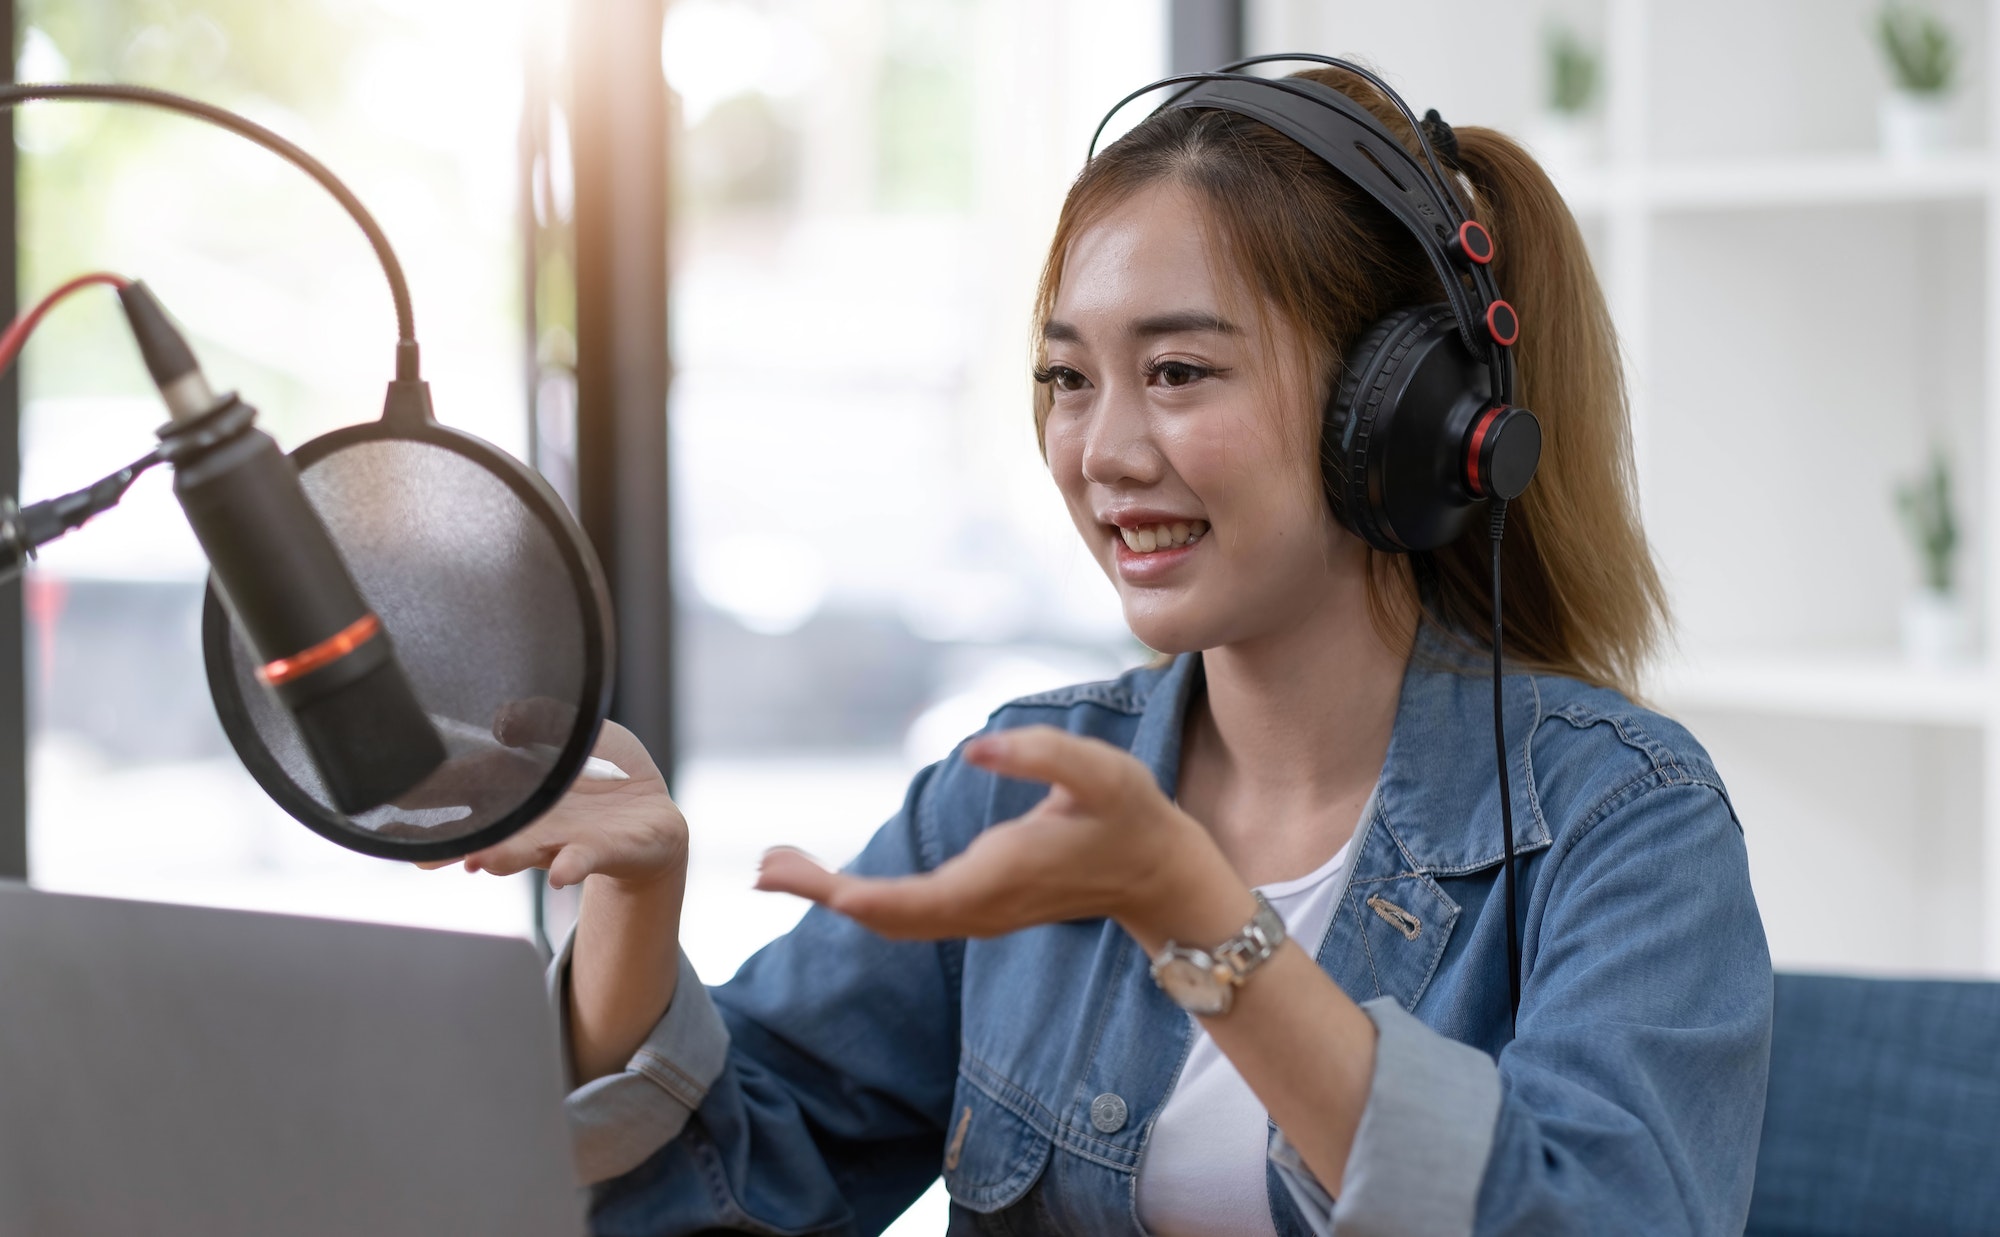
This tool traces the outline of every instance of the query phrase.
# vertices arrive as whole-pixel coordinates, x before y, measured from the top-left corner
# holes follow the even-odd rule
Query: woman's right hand
[[[551,809],[516,835],[464,858],[466,870],[508,875],[532,868],[547,868],[552,888],[587,882],[574,934],[567,997],[572,1082],[576,1086],[622,1069],[670,1005],[677,985],[679,920],[689,853],[687,824],[645,747],[625,728],[606,721],[592,753],[624,771],[625,779],[579,779]],[[505,706],[494,724],[494,737],[510,746],[561,741],[574,721],[573,705],[530,699]]]
[[[465,869],[508,876],[531,868],[547,868],[553,889],[578,884],[591,874],[607,878],[609,883],[634,889],[684,878],[688,855],[688,828],[652,759],[634,734],[608,720],[602,727],[592,755],[616,765],[627,776],[623,779],[578,779],[558,802],[530,825],[501,842],[463,857]],[[526,700],[507,705],[493,724],[495,737],[509,746],[563,741],[571,723],[560,701]],[[420,865],[435,869],[454,861],[446,860]]]

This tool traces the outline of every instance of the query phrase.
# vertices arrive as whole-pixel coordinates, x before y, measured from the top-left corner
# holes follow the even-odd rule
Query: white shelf
[[[1687,720],[1731,785],[1772,950],[1780,965],[1863,971],[2000,971],[2000,502],[2000,58],[2000,0],[1952,0],[1942,16],[1961,35],[1965,84],[1952,118],[1963,148],[1908,164],[1880,154],[1877,103],[1888,82],[1868,17],[1876,0],[1827,5],[1757,0],[1567,0],[1552,7],[1602,50],[1597,160],[1563,160],[1565,143],[1547,129],[1548,170],[1580,220],[1619,336],[1647,522],[1689,654],[1645,683],[1646,699]],[[1466,64],[1541,65],[1550,0],[1443,0],[1423,7],[1342,0],[1253,0],[1266,28],[1258,50],[1330,45],[1362,52],[1407,78],[1413,100],[1533,138],[1541,101],[1532,70],[1483,89]],[[1988,651],[1984,664],[1931,672],[1903,662],[1889,642],[1914,565],[1890,504],[1893,485],[1919,468],[1927,439],[1956,451],[1970,635]],[[1928,905],[1925,917],[1856,915],[1855,906]]]
[[[1574,212],[1580,215],[1602,214],[1625,204],[1663,213],[1909,202],[1981,201],[1995,184],[1996,166],[1983,152],[1964,152],[1916,164],[1896,164],[1874,155],[1794,157],[1706,164],[1667,164],[1629,168],[1581,168],[1558,175],[1558,184]]]
[[[1669,712],[1692,709],[1807,718],[1967,727],[1984,726],[1992,709],[1993,680],[1982,664],[1936,669],[1915,666],[1890,654],[1815,655],[1710,657],[1663,667],[1648,681],[1648,696]]]

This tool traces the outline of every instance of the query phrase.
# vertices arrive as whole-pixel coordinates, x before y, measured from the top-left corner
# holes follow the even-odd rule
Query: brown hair
[[[1496,130],[1458,127],[1456,166],[1470,186],[1470,207],[1496,239],[1495,279],[1522,319],[1516,397],[1542,421],[1545,443],[1537,478],[1511,507],[1503,549],[1505,654],[1520,663],[1634,694],[1640,671],[1667,624],[1665,593],[1638,519],[1627,406],[1615,332],[1580,232],[1550,179],[1518,144]],[[1179,109],[1154,114],[1088,162],[1065,199],[1037,294],[1036,364],[1046,362],[1038,325],[1051,317],[1068,247],[1081,231],[1134,193],[1164,181],[1191,190],[1243,280],[1308,341],[1327,392],[1338,382],[1341,359],[1366,328],[1400,308],[1444,299],[1436,275],[1416,242],[1382,207],[1319,158],[1261,123],[1217,109]],[[1491,645],[1490,548],[1485,520],[1474,520],[1461,539],[1416,557],[1370,552],[1369,595],[1378,626],[1403,633],[1416,604],[1444,629],[1485,649]],[[1372,111],[1393,134],[1409,125],[1381,93],[1355,76],[1329,67],[1296,75],[1342,91]],[[1037,436],[1044,432],[1053,394],[1045,384],[1034,396]]]

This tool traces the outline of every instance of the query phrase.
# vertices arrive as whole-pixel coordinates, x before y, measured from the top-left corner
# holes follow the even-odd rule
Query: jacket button
[[[1127,1122],[1128,1110],[1125,1102],[1116,1094],[1107,1092],[1099,1095],[1092,1102],[1090,1110],[1092,1124],[1101,1133],[1110,1134],[1122,1129]]]

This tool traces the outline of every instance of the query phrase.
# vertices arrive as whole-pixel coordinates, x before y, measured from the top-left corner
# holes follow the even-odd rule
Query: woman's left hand
[[[901,939],[991,937],[1039,924],[1110,916],[1141,937],[1150,937],[1193,883],[1234,876],[1205,829],[1163,795],[1152,773],[1131,754],[1110,744],[1047,726],[1030,726],[984,736],[965,744],[963,760],[1001,776],[1050,784],[1050,793],[1025,815],[982,831],[964,851],[928,873],[896,878],[869,878],[825,870],[797,849],[777,848],[764,856],[757,888],[798,894],[853,919],[883,936]]]

